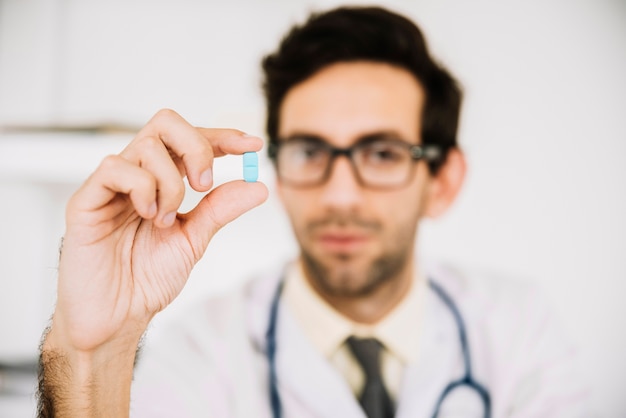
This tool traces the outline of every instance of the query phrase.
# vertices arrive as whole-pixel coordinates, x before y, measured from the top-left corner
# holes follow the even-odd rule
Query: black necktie
[[[359,397],[359,401],[368,418],[392,418],[394,414],[394,410],[393,403],[385,388],[382,376],[380,364],[380,355],[382,347],[381,343],[377,340],[373,338],[369,338],[361,339],[353,337],[349,337],[347,343],[354,356],[362,368],[365,375],[365,384],[362,392]]]

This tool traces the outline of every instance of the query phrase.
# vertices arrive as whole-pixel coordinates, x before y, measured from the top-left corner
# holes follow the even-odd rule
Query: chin
[[[302,251],[303,268],[307,277],[318,291],[326,295],[336,297],[364,297],[374,293],[388,282],[400,277],[408,262],[408,252],[393,252],[386,255],[375,256],[362,253],[358,255],[347,252],[338,252],[321,256],[304,251]]]
[[[385,279],[372,274],[372,263],[362,262],[349,255],[339,255],[326,262],[314,261],[310,259],[305,262],[305,270],[309,279],[313,281],[317,289],[327,295],[337,297],[360,297],[370,294],[378,288],[383,280]]]

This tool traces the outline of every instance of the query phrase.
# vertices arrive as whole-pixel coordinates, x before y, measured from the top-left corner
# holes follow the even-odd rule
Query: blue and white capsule
[[[243,175],[244,181],[249,182],[256,182],[258,178],[258,156],[256,152],[247,152],[243,154]]]

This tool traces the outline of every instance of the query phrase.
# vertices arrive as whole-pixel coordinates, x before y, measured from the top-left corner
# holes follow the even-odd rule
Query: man
[[[107,157],[67,204],[67,228],[60,262],[58,301],[51,326],[42,345],[40,416],[129,416],[146,416],[289,417],[574,416],[583,414],[584,395],[572,372],[573,354],[545,307],[533,292],[520,285],[468,277],[441,267],[426,268],[414,255],[419,220],[440,215],[451,205],[463,182],[465,161],[455,139],[462,96],[455,80],[430,57],[420,30],[405,18],[379,8],[342,8],[311,17],[303,26],[292,29],[275,53],[264,59],[269,151],[277,172],[277,188],[300,246],[300,257],[282,271],[248,284],[241,290],[191,309],[184,321],[167,328],[166,337],[141,357],[130,397],[137,347],[151,319],[177,296],[218,228],[265,200],[268,190],[260,183],[231,182],[213,189],[188,215],[177,214],[184,188],[181,177],[186,175],[193,190],[208,191],[212,186],[212,158],[260,150],[262,141],[233,130],[194,128],[173,111],[159,111],[120,155]]]

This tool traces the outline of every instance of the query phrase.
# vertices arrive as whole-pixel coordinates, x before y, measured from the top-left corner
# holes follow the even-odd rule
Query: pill
[[[256,152],[247,152],[243,154],[243,177],[246,182],[256,182],[258,178],[258,157]]]

